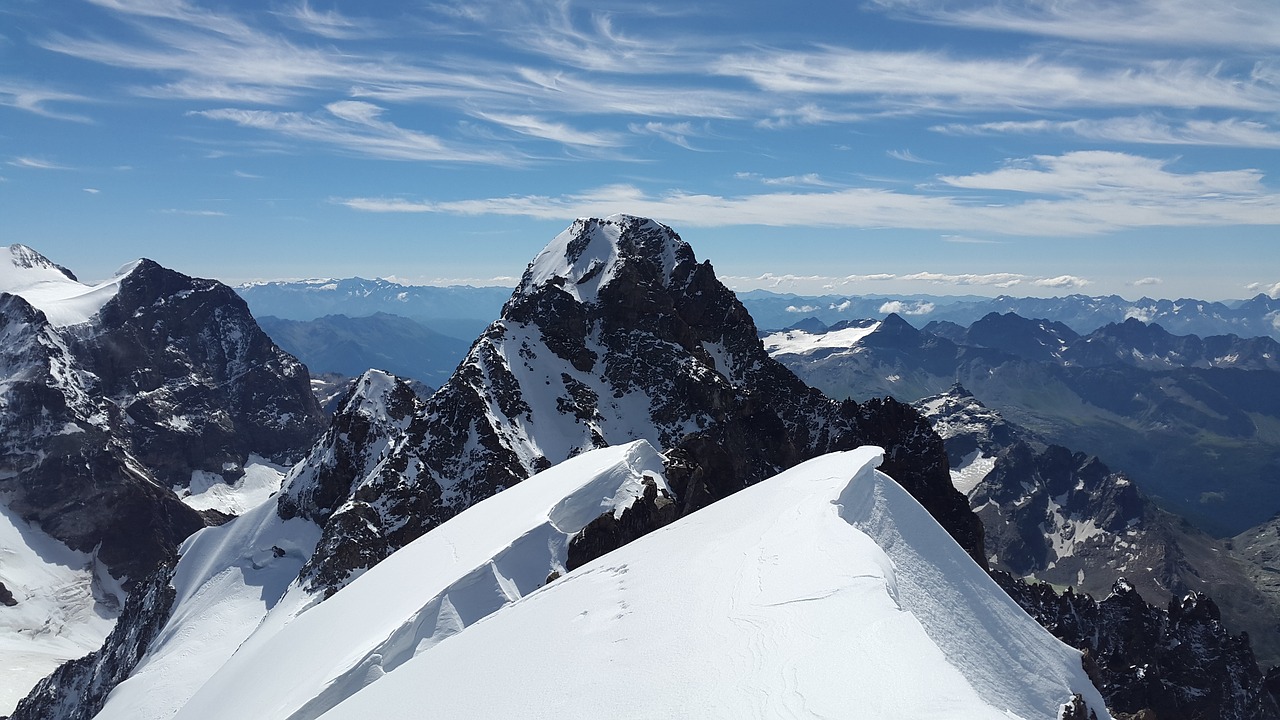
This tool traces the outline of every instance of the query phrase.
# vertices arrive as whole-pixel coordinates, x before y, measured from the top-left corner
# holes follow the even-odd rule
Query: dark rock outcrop
[[[96,554],[127,586],[174,558],[177,543],[218,516],[203,516],[182,503],[171,489],[186,487],[197,470],[236,480],[251,452],[279,462],[298,458],[318,435],[323,416],[310,390],[307,369],[274,345],[256,325],[243,302],[228,288],[215,281],[190,278],[143,259],[118,280],[118,290],[87,323],[58,328],[20,296],[0,294],[0,365],[11,370],[0,408],[0,439],[6,448],[0,467],[0,488],[10,509],[74,549]]]
[[[1069,591],[1059,594],[1045,584],[1027,584],[997,572],[996,579],[1023,608],[1062,641],[1085,652],[1085,668],[1113,712],[1131,714],[1149,711],[1162,720],[1217,718],[1224,720],[1262,720],[1280,717],[1280,707],[1257,664],[1245,635],[1232,635],[1222,626],[1217,606],[1202,594],[1192,593],[1161,608],[1146,603],[1132,586],[1122,580],[1116,583],[1112,593],[1102,600]]]

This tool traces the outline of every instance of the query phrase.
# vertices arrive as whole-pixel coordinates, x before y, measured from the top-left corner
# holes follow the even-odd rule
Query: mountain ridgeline
[[[291,471],[273,505],[275,519],[260,514],[234,521],[263,523],[255,536],[266,537],[275,524],[311,523],[319,533],[313,551],[303,546],[297,591],[321,599],[330,597],[404,546],[478,502],[563,461],[596,448],[644,440],[664,452],[666,486],[644,485],[633,503],[617,515],[607,512],[573,538],[567,565],[576,567],[652,530],[812,457],[869,444],[886,448],[882,469],[900,482],[977,561],[984,557],[981,525],[950,482],[943,443],[916,410],[894,400],[834,401],[807,386],[764,352],[748,312],[670,228],[638,217],[577,221],[533,260],[499,318],[478,338],[451,378],[427,400],[403,381],[381,372],[368,372],[350,390],[321,439]],[[15,718],[79,717],[56,709],[76,706],[76,689],[104,687],[91,662],[78,672],[44,682],[20,706]],[[101,651],[107,656],[145,657],[144,632],[121,623]],[[169,579],[158,574],[144,595],[159,598]],[[257,551],[269,559],[278,547],[294,547],[279,542]],[[165,627],[153,617],[137,617],[139,626]],[[249,547],[233,557],[259,556]],[[170,623],[190,622],[185,616],[167,618]],[[190,574],[179,561],[177,576]],[[268,608],[279,599],[263,595]]]
[[[963,673],[969,657],[976,687],[1028,690],[1038,661],[1018,648],[1043,648],[1042,633],[1003,597],[991,598],[984,570],[991,554],[1043,568],[1069,557],[1054,540],[1038,547],[998,533],[998,549],[987,546],[982,522],[952,481],[947,445],[922,412],[899,399],[837,400],[808,385],[766,351],[749,311],[673,230],[652,220],[619,215],[576,221],[532,260],[507,302],[436,392],[427,397],[393,374],[370,369],[351,384],[319,438],[303,452],[274,499],[219,527],[209,527],[185,541],[182,557],[136,584],[119,623],[98,653],[62,667],[19,704],[12,720],[214,716],[231,706],[281,719],[358,716],[401,682],[431,675],[432,658],[458,669],[433,647],[466,654],[468,637],[483,642],[485,628],[529,627],[504,607],[532,613],[589,586],[625,598],[629,561],[645,576],[640,556],[605,567],[607,553],[637,540],[629,549],[664,548],[662,560],[706,555],[674,546],[708,534],[732,545],[733,512],[750,512],[742,527],[774,527],[740,492],[823,455],[874,444],[884,449],[879,468],[910,494],[882,485],[866,450],[819,459],[812,479],[791,480],[814,496],[815,537],[852,525],[868,535],[841,540],[864,550],[868,537],[885,544],[861,578],[880,577],[869,595],[902,619],[918,603],[933,626],[963,629],[935,640]],[[1135,686],[1129,665],[1160,654],[1162,673],[1179,678],[1213,666],[1175,689],[1184,694],[1161,706],[1170,718],[1185,710],[1244,720],[1266,719],[1275,707],[1244,639],[1235,640],[1217,622],[1216,610],[1196,597],[1173,620],[1196,631],[1167,630],[1174,608],[1139,627],[1156,638],[1129,638],[1131,627],[1070,598],[1083,621],[1056,633],[1099,659],[1084,666],[1097,689],[1073,686],[1078,700],[1059,709],[1060,717],[1107,716],[1099,700],[1133,713],[1161,702],[1151,684],[1124,696],[1106,688]],[[923,388],[960,356],[985,362],[1010,356],[992,347],[963,350],[940,334],[926,337],[897,317],[851,330],[893,354],[873,374],[915,373]],[[1038,444],[1020,459],[1046,483],[1036,497],[1052,506],[1070,481],[1121,489],[1110,473],[1069,452],[1043,451]],[[764,607],[801,611],[862,593],[837,592],[811,577],[796,596],[798,570],[770,555],[743,567],[785,580]],[[1027,432],[1017,428],[949,448],[956,460],[1019,441]],[[1009,594],[1027,609],[1053,605],[1045,590],[1010,579]],[[1134,512],[1119,489],[1108,531],[1128,532]],[[963,645],[970,632],[1006,656],[988,663]],[[1020,629],[1017,640],[982,635],[982,625],[995,620]],[[604,615],[625,623],[631,608],[623,601],[588,622],[596,633]],[[502,509],[510,488],[542,505]],[[537,484],[549,477],[582,495],[558,497]],[[513,537],[486,537],[475,525],[508,524]],[[749,611],[736,631],[753,642],[761,637]],[[595,479],[574,478],[567,468],[603,464]],[[1080,674],[1079,656],[1051,642],[1070,662],[1058,670]],[[1036,618],[1048,627],[1069,613],[1046,610]],[[273,710],[254,699],[263,692],[281,701]],[[1014,536],[1035,523],[1016,517]],[[683,518],[680,528],[640,539]],[[238,691],[270,676],[265,689]],[[1017,663],[1019,680],[1000,674]],[[933,519],[958,543],[951,547]],[[886,511],[885,502],[913,510]]]

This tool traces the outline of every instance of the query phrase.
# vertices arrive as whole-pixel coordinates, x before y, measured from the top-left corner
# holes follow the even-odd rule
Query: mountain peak
[[[602,218],[580,218],[550,242],[529,265],[516,292],[516,297],[527,296],[543,286],[558,286],[583,304],[596,304],[600,290],[615,280],[624,266],[636,268],[642,278],[649,278],[667,287],[678,264],[695,261],[692,250],[672,229],[654,220],[619,214]]]
[[[69,280],[76,281],[77,279],[71,271],[53,262],[34,249],[24,245],[15,243],[7,247],[13,267],[21,269],[32,269],[55,270]]]

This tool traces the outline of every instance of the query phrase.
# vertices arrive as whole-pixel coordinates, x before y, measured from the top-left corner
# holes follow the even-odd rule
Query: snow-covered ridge
[[[0,248],[0,292],[6,292],[23,297],[30,304],[43,312],[52,325],[62,327],[88,322],[118,292],[121,280],[130,274],[141,260],[129,263],[120,268],[113,277],[93,285],[81,283],[70,273],[27,246],[16,244]]]
[[[276,602],[283,574],[272,562],[296,568],[286,526],[260,510],[197,536],[185,545],[174,616],[134,677],[116,689],[99,719],[252,717],[280,720],[419,717],[426,701],[439,717],[601,717],[692,717],[1051,718],[1077,692],[1104,719],[1103,701],[1082,671],[1080,655],[1052,638],[1013,603],[902,488],[875,469],[884,453],[871,447],[823,456],[745,490],[566,574],[563,547],[577,527],[612,508],[645,478],[662,484],[662,458],[644,441],[587,452],[473,506],[389,557],[321,604],[312,604],[296,583]]]
[[[687,245],[670,228],[655,221],[616,213],[604,219],[580,218],[553,239],[535,258],[526,270],[517,294],[525,293],[547,284],[559,285],[581,303],[595,303],[600,290],[614,279],[619,263],[630,256],[645,255],[649,261],[658,263],[664,286],[671,277],[682,254],[691,258],[692,254]]]
[[[417,718],[424,697],[441,717],[510,717],[535,711],[540,717],[673,717],[1053,718],[1075,692],[1102,718],[1108,718],[1099,695],[1083,672],[1079,653],[1057,642],[1013,603],[902,488],[875,469],[883,454],[877,447],[822,456],[751,487],[584,566],[441,641],[428,644],[388,674],[364,673],[367,684],[328,712],[298,714],[295,718]],[[374,588],[364,586],[386,562],[320,607],[333,613],[344,596],[370,598],[358,617],[378,616]],[[314,649],[301,644],[272,657],[271,667],[285,668]],[[498,680],[476,690],[475,671]],[[248,676],[219,690],[243,692]],[[262,708],[266,697],[254,697],[244,708]],[[277,692],[282,685],[272,680],[263,692]]]
[[[208,717],[313,718],[405,661],[547,583],[551,574],[564,574],[568,539],[603,512],[620,512],[639,495],[646,480],[666,489],[661,458],[649,444],[642,441],[581,455],[479,503],[389,557],[321,605],[294,583],[284,590],[301,564],[295,558],[315,542],[316,527],[299,520],[283,521],[262,507],[221,527],[204,530],[186,543],[174,584],[179,590],[172,618],[135,677],[119,686],[98,718]]]
[[[812,333],[799,329],[779,331],[765,336],[762,341],[767,352],[772,356],[788,354],[803,355],[822,349],[850,349],[881,326],[879,321],[832,330],[824,333]]]

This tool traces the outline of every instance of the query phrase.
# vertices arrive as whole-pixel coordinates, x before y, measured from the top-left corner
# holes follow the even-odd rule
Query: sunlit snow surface
[[[810,333],[803,330],[790,330],[771,333],[762,339],[766,351],[772,356],[787,354],[806,354],[821,349],[850,349],[880,326],[878,322],[864,327],[850,327],[819,334]]]
[[[64,661],[80,657],[97,649],[112,627],[124,594],[102,568],[98,568],[101,587],[96,589],[103,602],[95,601],[94,564],[91,555],[74,551],[18,518],[0,503],[0,580],[18,602],[12,607],[0,606],[0,716],[9,714],[36,682],[50,673]]]
[[[198,617],[203,596],[223,589],[181,580],[178,612],[138,677],[116,690],[101,718],[206,718],[251,717],[264,719],[470,717],[670,717],[1051,718],[1076,691],[1105,719],[1102,701],[1083,673],[1079,653],[1059,643],[1016,606],[905,491],[874,469],[883,454],[875,447],[824,456],[754,486],[564,575],[562,543],[589,518],[617,507],[618,489],[646,475],[660,480],[661,459],[647,442],[587,452],[476,505],[389,557],[320,605],[309,605],[294,584],[270,613],[243,588],[241,618]],[[206,567],[183,578],[215,578],[227,559],[202,547],[222,528],[204,531],[185,547],[184,563]],[[256,630],[220,639],[226,625]],[[224,649],[197,658],[206,642],[218,642]],[[230,524],[264,523],[257,511]],[[552,571],[563,575],[543,586]]]
[[[196,510],[214,509],[230,515],[240,515],[268,500],[280,487],[288,468],[273,464],[259,456],[251,454],[240,478],[231,484],[226,483],[222,475],[201,471],[193,471],[188,488],[174,487],[174,491],[184,503]]]
[[[996,458],[982,454],[981,450],[975,450],[968,455],[956,466],[950,469],[951,482],[956,489],[967,497],[974,489],[994,468]]]
[[[49,261],[30,248],[19,244],[0,248],[0,291],[18,295],[43,312],[52,325],[60,327],[85,323],[101,309],[103,305],[117,294],[120,281],[134,269],[139,261],[135,261],[120,268],[113,277],[100,283],[89,285],[71,279],[61,272]]]
[[[419,718],[428,699],[431,713],[441,717],[775,718],[780,717],[936,718],[1052,718],[1075,691],[1104,717],[1102,700],[1083,673],[1079,654],[1051,637],[1008,598],[905,491],[875,469],[882,452],[867,448],[822,457],[743,491],[595,561],[419,655],[323,716],[327,718]]]

